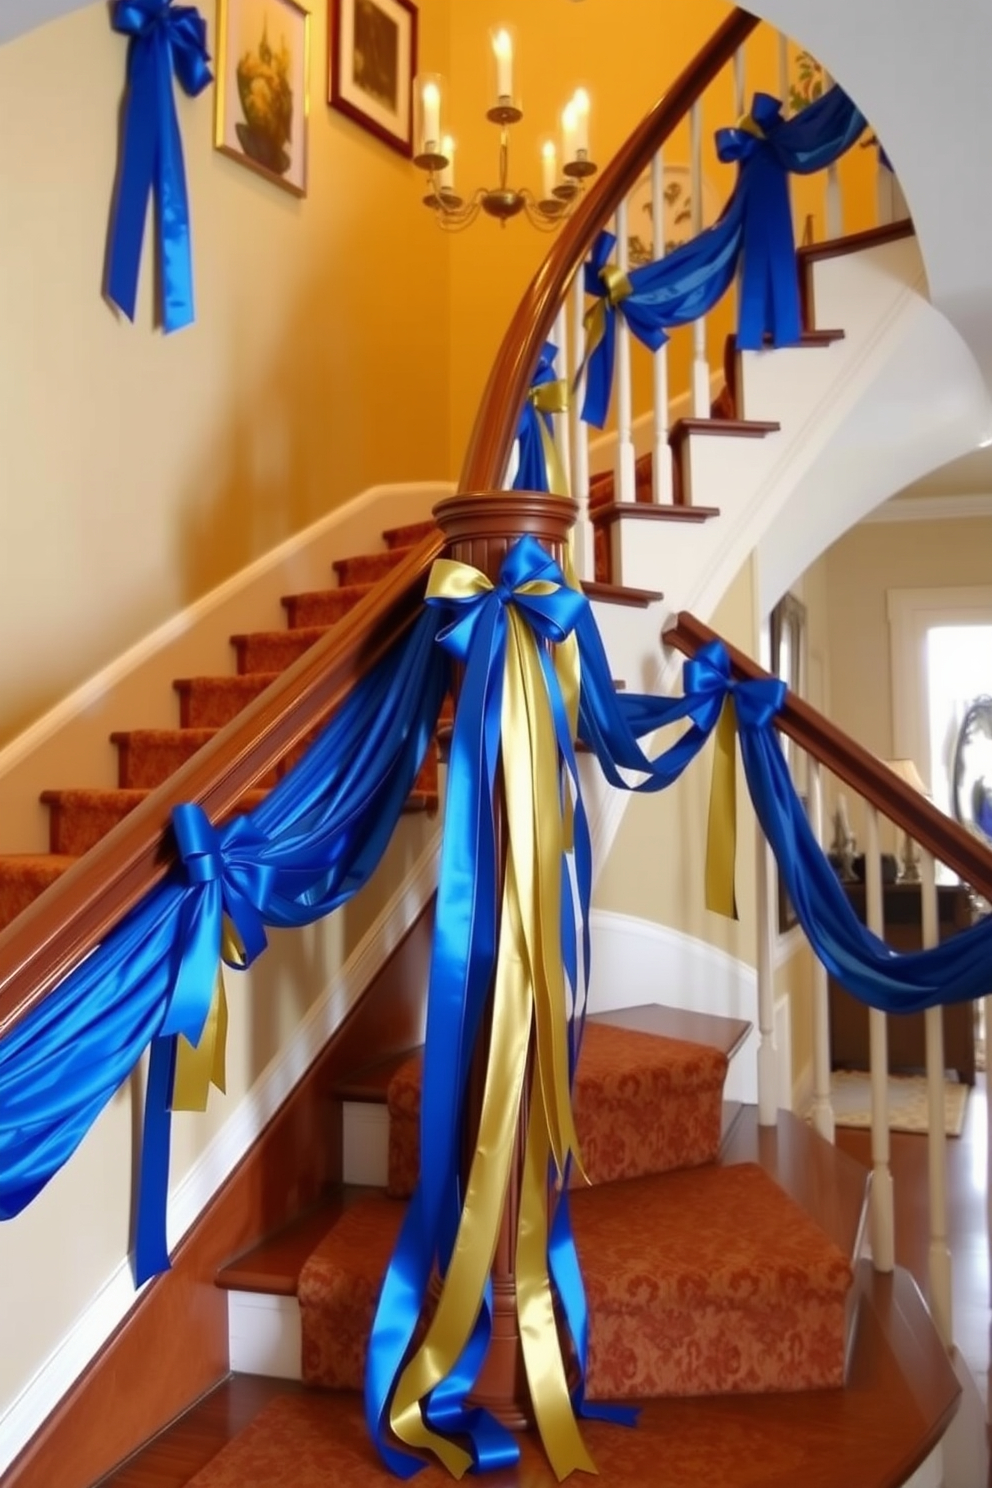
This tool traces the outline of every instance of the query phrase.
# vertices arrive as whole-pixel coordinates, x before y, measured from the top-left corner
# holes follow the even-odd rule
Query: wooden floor
[[[947,1140],[948,1184],[948,1234],[953,1266],[953,1320],[955,1341],[977,1383],[982,1400],[988,1403],[990,1360],[990,1266],[987,1201],[988,1175],[987,1075],[980,1073],[969,1097],[961,1137]],[[929,1296],[928,1259],[929,1233],[927,1159],[927,1139],[922,1136],[892,1133],[890,1140],[896,1215],[896,1262],[912,1273],[925,1297]],[[868,1132],[837,1128],[836,1145],[870,1168],[870,1136]]]
[[[986,1088],[983,1077],[970,1098],[963,1136],[948,1142],[949,1196],[949,1233],[954,1265],[955,1328],[960,1347],[986,1398],[989,1374],[989,1266],[987,1228]],[[237,1436],[274,1396],[299,1392],[303,1387],[286,1382],[240,1377],[225,1383],[149,1446],[103,1481],[102,1488],[183,1488],[227,1442]],[[925,1137],[892,1135],[892,1158],[897,1214],[897,1262],[913,1275],[926,1294],[928,1233]],[[748,1397],[750,1403],[727,1401],[720,1427],[720,1437],[746,1426],[752,1448],[763,1412],[782,1414],[780,1398]],[[664,1438],[679,1427],[674,1417],[697,1408],[690,1403],[653,1402],[642,1417],[641,1430],[658,1438],[657,1449],[663,1451]],[[867,1166],[871,1164],[868,1134],[839,1129],[837,1147]],[[634,1481],[614,1474],[613,1463],[599,1459],[606,1483]],[[806,1488],[817,1488],[821,1481],[808,1461],[801,1480]],[[787,1414],[799,1430],[802,1397],[795,1397]],[[870,1303],[873,1310],[887,1306],[884,1283]],[[330,1414],[351,1408],[340,1398],[328,1397]],[[845,1437],[856,1424],[850,1417],[835,1424]],[[618,1451],[623,1454],[625,1433],[620,1433]],[[886,1394],[892,1395],[892,1379],[887,1377]],[[903,1410],[911,1408],[908,1400],[900,1402]]]

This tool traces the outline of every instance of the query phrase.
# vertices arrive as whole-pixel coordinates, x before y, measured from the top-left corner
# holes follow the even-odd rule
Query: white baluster
[[[616,346],[617,408],[617,440],[615,469],[616,491],[615,499],[619,502],[633,502],[636,498],[636,459],[633,440],[632,352],[630,331],[622,314],[618,314]],[[616,214],[617,266],[624,274],[629,267],[628,203],[625,199],[618,208]]]
[[[653,418],[654,436],[652,454],[652,494],[655,503],[671,502],[673,498],[672,454],[668,443],[669,421],[668,396],[668,356],[669,344],[667,340],[653,358]],[[665,218],[663,153],[659,150],[653,159],[651,173],[652,229],[655,261],[661,260],[665,253]]]
[[[706,317],[695,320],[693,328],[692,416],[699,419],[710,418],[710,375],[708,359]],[[693,238],[699,235],[703,226],[703,185],[702,156],[703,144],[701,100],[697,99],[690,108],[691,186],[691,221]]]
[[[734,111],[736,120],[742,118],[746,111],[745,51],[743,45],[735,52],[733,61]]]
[[[555,376],[569,383],[568,331],[567,303],[563,300],[556,318],[552,339],[558,350],[555,365]],[[563,470],[567,495],[572,495],[571,459],[569,432],[569,416],[567,411],[553,416],[554,428],[554,438]]]
[[[894,1268],[894,1195],[890,1161],[890,1143],[888,1117],[888,1063],[886,1014],[870,1007],[869,1012],[869,1034],[871,1077],[872,1176],[870,1221],[873,1262],[876,1271],[891,1272]],[[878,813],[869,803],[866,807],[866,832],[865,873],[867,924],[880,937],[883,933],[884,923]]]
[[[936,1326],[945,1346],[951,1347],[953,1339],[952,1270],[948,1239],[947,1200],[947,1146],[945,1128],[943,1012],[941,1006],[925,1010],[927,1084],[928,1088],[928,1159],[930,1238],[929,1261],[930,1304]],[[934,858],[928,850],[920,849],[920,881],[923,949],[939,944],[938,905]]]
[[[812,990],[813,1010],[813,1096],[812,1119],[815,1130],[828,1141],[834,1142],[835,1124],[831,1095],[829,1003],[827,970],[819,959],[814,957]],[[811,827],[818,843],[823,841],[823,807],[822,774],[820,762],[810,757],[808,764],[808,775]]]
[[[773,1126],[777,1124],[778,1100],[777,1054],[774,1036],[774,991],[772,897],[771,890],[773,866],[771,851],[761,831],[757,835],[756,860],[757,974],[759,1037],[758,1060],[758,1120],[760,1126]]]
[[[843,216],[841,186],[838,165],[835,161],[827,167],[825,195],[825,227],[827,241],[833,240],[843,235]],[[823,83],[824,91],[833,86],[833,79],[825,71]]]
[[[575,275],[571,289],[572,311],[572,380],[578,382],[571,394],[572,466],[572,495],[578,506],[574,535],[574,567],[579,580],[592,581],[595,576],[594,535],[589,515],[589,495],[590,487],[588,426],[580,417],[585,391],[585,374],[579,375],[585,353],[585,332],[584,325],[585,301],[582,268]]]

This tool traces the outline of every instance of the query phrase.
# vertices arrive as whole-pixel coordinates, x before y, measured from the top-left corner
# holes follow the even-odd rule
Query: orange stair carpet
[[[851,1262],[790,1197],[753,1163],[717,1166],[726,1057],[715,1049],[609,1025],[589,1024],[576,1081],[577,1127],[592,1187],[577,1188],[571,1199],[574,1228],[590,1305],[591,1327],[587,1387],[590,1398],[615,1399],[800,1390],[843,1384]],[[324,1237],[302,1269],[297,1288],[302,1320],[303,1380],[325,1388],[362,1390],[368,1339],[383,1278],[406,1208],[399,1200],[377,1192],[357,1198]],[[394,1075],[389,1092],[390,1125],[400,1128],[400,1143],[391,1141],[390,1183],[405,1193],[417,1162],[410,1134],[419,1097],[419,1060],[407,1060]]]
[[[179,704],[179,726],[174,729],[132,729],[110,735],[118,753],[116,788],[55,788],[43,791],[41,799],[50,812],[48,853],[0,854],[0,929],[12,921],[83,854],[111,830],[147,795],[180,768],[245,706],[357,604],[370,588],[434,527],[430,522],[397,527],[384,534],[386,548],[381,552],[340,560],[333,565],[340,581],[337,588],[284,597],[287,624],[284,630],[255,632],[231,637],[236,671],[226,677],[200,676],[177,679],[174,684]],[[408,811],[437,808],[437,750],[430,751],[408,804]],[[239,811],[252,811],[283,772],[294,764],[307,745],[302,745],[239,803]]]
[[[714,1161],[719,1150],[722,1119],[722,1094],[728,1058],[716,1048],[592,1022],[586,1028],[575,1079],[573,1105],[585,1171],[591,1183],[603,1183]],[[389,1085],[389,1193],[394,1197],[410,1197],[419,1174],[421,1055],[416,1053],[397,1071]]]

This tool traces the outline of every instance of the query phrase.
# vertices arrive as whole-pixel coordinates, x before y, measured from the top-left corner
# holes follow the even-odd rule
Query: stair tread
[[[747,1021],[694,1012],[686,1012],[660,1004],[647,1004],[588,1015],[588,1022],[649,1033],[685,1042],[706,1045],[732,1057],[749,1033],[751,1026]],[[334,1088],[334,1098],[356,1102],[385,1103],[390,1082],[396,1074],[419,1049],[411,1049],[356,1071],[345,1080],[337,1082]]]
[[[628,520],[654,522],[670,522],[699,523],[721,516],[720,508],[676,503],[616,502],[606,502],[590,514],[594,527],[606,527],[619,520]]]
[[[859,1318],[846,1389],[792,1394],[786,1403],[776,1394],[654,1399],[644,1402],[632,1431],[599,1422],[584,1422],[581,1430],[599,1470],[603,1488],[656,1483],[662,1461],[666,1488],[699,1488],[700,1483],[732,1488],[807,1488],[890,1488],[907,1480],[947,1429],[961,1391],[915,1283],[903,1269],[882,1276],[863,1261],[856,1269],[854,1292]],[[286,1442],[294,1442],[302,1460],[323,1464],[323,1475],[364,1488],[386,1488],[395,1481],[370,1453],[360,1394],[313,1391],[289,1382],[234,1375],[109,1478],[102,1488],[146,1488],[152,1463],[179,1461],[183,1452],[199,1454],[194,1472],[206,1467],[196,1488],[267,1488],[266,1463],[285,1465]],[[534,1433],[523,1434],[521,1466],[499,1476],[506,1488],[556,1488],[556,1478]],[[301,1488],[312,1488],[325,1478],[295,1476]],[[176,1488],[190,1477],[176,1473],[162,1482]]]
[[[625,586],[593,581],[583,581],[582,589],[588,600],[642,608],[647,608],[652,604],[663,600],[664,596],[661,591],[651,591]]]
[[[907,218],[895,223],[887,224],[831,239],[797,247],[797,258],[800,265],[858,252],[915,235],[915,228],[911,219]]]
[[[781,431],[781,424],[775,420],[715,419],[689,417],[678,420],[672,427],[669,433],[669,441],[673,446],[690,436],[696,434],[710,434],[723,437],[761,438]]]

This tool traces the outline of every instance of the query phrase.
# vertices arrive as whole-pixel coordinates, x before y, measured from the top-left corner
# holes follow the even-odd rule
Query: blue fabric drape
[[[206,46],[206,23],[194,6],[173,5],[172,0],[115,0],[110,18],[113,28],[129,38],[121,162],[110,230],[107,287],[109,297],[133,322],[147,206],[150,194],[154,201],[162,287],[162,322],[166,333],[182,328],[194,321],[192,254],[189,207],[181,138],[173,88],[173,76],[188,95],[198,96],[212,80]]]
[[[601,304],[596,313],[603,318],[602,337],[587,349],[587,383],[582,418],[600,428],[607,418],[612,387],[617,314],[622,315],[633,335],[653,352],[665,343],[668,331],[708,313],[728,289],[741,264],[738,316],[738,345],[744,349],[759,349],[769,336],[773,345],[795,344],[801,332],[799,295],[787,175],[817,172],[843,155],[864,131],[865,119],[843,91],[835,86],[793,119],[782,120],[779,101],[764,93],[755,94],[750,116],[737,127],[716,132],[719,158],[740,163],[736,186],[719,221],[662,259],[630,271],[626,285],[611,288],[608,266],[616,241],[609,233],[600,235],[585,269],[585,291]]]
[[[138,1218],[138,1280],[166,1267],[165,1218],[169,1147],[169,1108],[177,1034],[197,1042],[213,996],[226,915],[250,962],[265,946],[265,927],[311,924],[353,895],[369,878],[394,828],[424,757],[449,682],[448,659],[433,642],[440,621],[426,609],[409,634],[351,695],[296,767],[279,782],[256,811],[215,829],[197,806],[179,806],[174,815],[181,865],[120,924],[104,943],[0,1043],[0,1219],[18,1214],[63,1164],[146,1049],[152,1047]]]
[[[586,645],[588,630],[581,619],[577,627],[582,661],[582,704],[579,735],[593,749],[608,780],[627,789],[617,765],[645,772],[646,778],[632,788],[649,791],[667,786],[695,756],[716,725],[726,696],[734,697],[746,780],[758,820],[771,846],[797,916],[812,947],[827,969],[855,996],[886,1013],[908,1013],[945,1003],[974,999],[992,993],[992,917],[983,920],[933,949],[896,954],[858,920],[838,879],[813,834],[791,780],[773,722],[785,698],[785,685],[773,678],[737,684],[732,680],[726,650],[719,642],[707,644],[684,668],[684,696],[677,699],[615,693],[601,649]],[[652,760],[641,751],[637,737],[683,719],[690,720],[685,734]]]
[[[539,410],[529,397],[524,404],[517,427],[518,465],[512,489],[539,492],[550,492],[550,488],[542,424],[547,438],[553,438],[553,415]],[[546,341],[531,381],[531,391],[558,381],[554,365],[559,350],[554,343]]]

